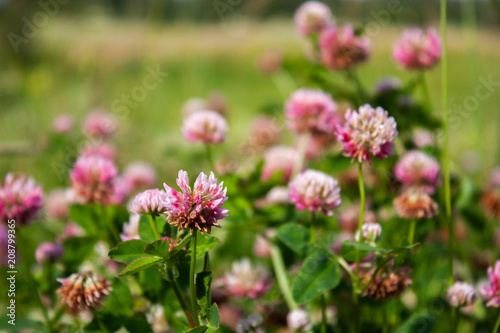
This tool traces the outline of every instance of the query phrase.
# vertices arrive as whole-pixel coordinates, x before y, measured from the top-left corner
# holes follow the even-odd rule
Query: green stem
[[[214,168],[214,164],[213,160],[211,144],[209,143],[208,142],[205,146],[206,148],[206,152],[207,160],[209,164],[209,166],[212,170]]]
[[[297,174],[301,172],[305,164],[305,157],[310,138],[310,135],[306,133],[307,134],[303,134],[298,137],[298,158],[297,158],[294,166],[293,167],[292,178],[296,176]]]
[[[425,78],[425,73],[422,69],[419,73],[419,79],[422,89],[424,100],[424,104],[428,109],[429,112],[431,112],[432,106],[432,101],[430,95],[429,90],[426,79]]]
[[[101,331],[101,332],[105,333],[109,333],[109,332],[99,317],[95,309],[92,309],[93,314],[96,319],[96,320]]]
[[[499,315],[493,330],[493,333],[497,333],[500,327],[500,313]]]
[[[311,212],[311,216],[310,231],[310,240],[312,244],[314,244],[316,243],[316,239],[315,222],[315,212]]]
[[[389,328],[387,314],[387,306],[385,301],[384,300],[382,304],[383,318],[383,333],[387,333],[389,332]]]
[[[416,225],[416,219],[412,219],[410,222],[408,237],[408,241],[410,245],[413,244],[414,240],[414,237]]]
[[[360,161],[358,164],[358,181],[360,196],[360,210],[358,227],[359,241],[361,243],[363,239],[362,232],[362,227],[364,219],[365,199],[365,194],[362,169],[362,164]],[[353,282],[353,299],[355,307],[357,318],[361,318],[360,309],[358,302],[359,284],[359,273],[360,255],[360,251],[356,248],[356,264],[355,279]],[[356,328],[359,333],[360,331],[360,320],[356,320]]]
[[[322,320],[321,329],[321,333],[326,333],[327,328],[327,324],[326,307],[326,299],[324,294],[322,295],[321,296],[321,306]]]
[[[458,331],[458,326],[460,318],[460,312],[459,314],[460,307],[453,307],[452,310],[452,322],[453,328],[452,332],[455,333]]]
[[[197,326],[189,307],[183,296],[179,286],[172,272],[172,268],[167,266],[167,278],[168,280],[171,284],[178,300],[185,315],[189,323],[193,328]]]
[[[368,102],[368,95],[365,90],[359,79],[359,78],[354,70],[351,69],[346,71],[347,77],[355,84],[357,91],[359,100],[358,101],[359,105],[361,105],[367,102]]]
[[[190,293],[191,299],[192,313],[194,317],[196,326],[199,326],[199,321],[197,307],[196,298],[195,281],[196,259],[196,255],[197,233],[197,229],[193,229],[192,242],[191,262],[190,271],[190,279],[189,283],[190,287]]]
[[[290,310],[294,310],[299,308],[298,304],[294,301],[287,277],[287,274],[280,249],[276,244],[272,243],[271,246],[271,258],[274,270],[276,275],[276,279],[280,290]]]
[[[359,242],[362,242],[363,238],[362,231],[362,227],[364,219],[365,199],[365,195],[363,177],[362,168],[362,164],[360,161],[358,164],[358,182],[360,197],[360,209],[358,226]],[[356,250],[356,277],[358,280],[359,274],[359,260],[360,262],[359,254],[359,250]],[[357,292],[357,282],[356,285],[355,289]]]
[[[24,232],[25,231],[21,232],[21,228],[17,228],[17,232],[16,249],[19,250],[19,254],[20,256],[19,261],[24,272],[25,278],[27,282],[30,287],[34,292],[36,301],[42,312],[43,317],[44,317],[47,330],[50,333],[54,332],[52,323],[49,316],[47,308],[43,304],[40,297],[37,285],[31,273],[29,266],[28,267],[27,262],[28,254],[21,252],[21,248],[24,248],[17,245],[22,244],[28,243],[28,239],[24,239]]]
[[[342,257],[338,257],[338,259],[337,259],[339,264],[349,275],[350,277],[354,284],[354,282],[356,278],[354,274],[346,261]]]
[[[148,214],[148,219],[151,227],[154,232],[156,240],[161,238],[161,236],[158,229],[155,217],[156,216],[152,214]]]
[[[447,74],[447,15],[446,0],[440,0],[441,24],[442,54],[441,74],[442,78],[442,101],[443,123],[444,140],[443,155],[444,191],[445,189],[445,205],[446,217],[448,221],[449,242],[448,257],[448,265],[449,281],[450,285],[453,284],[453,250],[454,248],[453,221],[451,217],[451,200],[450,177],[449,152],[449,130],[448,97]]]

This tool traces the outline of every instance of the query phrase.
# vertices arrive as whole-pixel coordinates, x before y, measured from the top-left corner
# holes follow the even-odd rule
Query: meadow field
[[[33,175],[47,186],[62,185],[66,182],[47,166],[55,161],[64,161],[68,154],[76,157],[72,147],[64,152],[44,153],[44,146],[53,118],[62,113],[71,113],[80,121],[90,109],[99,108],[120,114],[120,131],[116,140],[120,153],[119,163],[124,165],[139,158],[152,163],[165,177],[204,154],[202,147],[191,147],[188,154],[182,154],[190,144],[181,139],[182,103],[193,97],[204,97],[216,90],[226,96],[230,128],[224,154],[238,154],[238,147],[248,134],[248,124],[257,114],[263,113],[270,104],[278,115],[282,111],[283,103],[294,89],[301,87],[301,82],[290,76],[284,88],[278,89],[271,78],[258,71],[255,65],[257,58],[271,48],[281,50],[286,59],[306,59],[306,43],[295,34],[291,20],[277,20],[254,22],[235,19],[219,23],[197,25],[182,23],[162,26],[145,24],[141,21],[114,20],[104,15],[77,20],[57,17],[41,30],[39,36],[31,40],[38,62],[29,68],[3,68],[0,82],[3,99],[1,146],[12,154],[5,155],[0,166],[1,173],[18,169]],[[499,163],[500,96],[497,83],[490,96],[475,103],[466,97],[475,95],[483,80],[500,82],[500,37],[495,30],[480,30],[476,36],[459,27],[451,27],[449,41],[449,71],[455,76],[449,81],[451,150],[452,160],[460,169],[464,163],[469,164],[474,176],[484,180],[486,170]],[[379,77],[394,76],[407,81],[412,74],[399,69],[391,58],[392,43],[405,26],[388,26],[373,37],[373,54],[370,61],[359,68],[359,75],[367,89],[373,89]],[[148,91],[144,99],[123,108],[125,104],[116,101],[139,85],[148,74],[147,68],[159,69],[168,75],[153,89]],[[440,71],[430,71],[426,74],[435,114],[440,115]]]
[[[16,268],[15,281],[0,287],[0,307],[15,303],[9,322],[0,321],[0,331],[27,332],[283,333],[498,332],[500,328],[500,167],[500,33],[493,25],[494,13],[488,13],[488,23],[458,25],[456,12],[448,25],[446,57],[439,32],[440,21],[407,32],[403,19],[386,24],[371,20],[363,10],[363,22],[332,16],[332,6],[309,0],[293,18],[278,14],[259,20],[233,13],[216,21],[149,20],[91,11],[101,5],[89,5],[84,14],[78,13],[79,3],[40,26],[36,34],[26,39],[20,54],[0,62],[0,218],[0,278]],[[448,112],[440,109],[447,90]],[[447,88],[440,73],[448,67]],[[162,1],[152,1],[151,16]]]

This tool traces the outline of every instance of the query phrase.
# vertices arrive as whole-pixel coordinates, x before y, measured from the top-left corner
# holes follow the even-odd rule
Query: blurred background
[[[114,113],[121,123],[116,140],[119,165],[123,166],[135,160],[145,160],[154,165],[161,175],[160,179],[170,181],[181,168],[198,172],[205,167],[203,146],[186,143],[180,132],[183,104],[192,97],[224,96],[230,128],[228,141],[216,150],[216,156],[243,159],[246,153],[241,145],[248,134],[248,124],[259,113],[281,114],[284,102],[301,83],[290,76],[286,85],[280,88],[272,77],[263,73],[256,64],[258,58],[270,50],[280,51],[286,61],[306,61],[307,43],[296,34],[292,21],[293,12],[303,2],[295,0],[40,0],[0,0],[0,101],[0,174],[15,171],[30,174],[46,188],[67,184],[67,173],[78,153],[78,147],[86,142],[80,130],[81,122],[90,110],[98,108]],[[485,179],[489,170],[500,163],[499,139],[500,117],[500,0],[465,1],[449,1],[449,93],[452,160],[479,181]],[[392,43],[406,26],[433,26],[439,30],[439,2],[435,0],[405,1],[338,0],[324,2],[330,5],[337,21],[366,25],[374,47],[371,61],[359,68],[359,75],[365,86],[372,90],[380,78],[390,76],[408,80],[412,74],[399,69],[391,59]],[[51,123],[61,113],[71,113],[76,119],[74,132],[63,138],[54,135]],[[440,115],[440,72],[438,68],[426,74],[436,115]],[[476,97],[479,86],[491,93],[485,98]],[[57,150],[50,147],[53,140],[61,140]]]

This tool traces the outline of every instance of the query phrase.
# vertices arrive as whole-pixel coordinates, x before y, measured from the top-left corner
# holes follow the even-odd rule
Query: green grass
[[[169,75],[122,119],[116,141],[119,151],[119,162],[121,166],[138,159],[149,161],[155,165],[165,180],[171,180],[180,168],[197,171],[201,168],[207,170],[202,147],[186,143],[180,132],[182,121],[181,108],[185,100],[194,96],[204,97],[211,91],[222,91],[228,99],[230,132],[227,144],[216,149],[217,156],[228,155],[241,159],[237,146],[246,138],[249,121],[270,101],[280,106],[286,97],[281,95],[270,78],[258,72],[254,65],[256,57],[270,47],[281,48],[287,57],[304,57],[305,42],[296,37],[290,21],[252,22],[243,21],[209,26],[180,24],[165,27],[149,26],[133,21],[115,21],[100,17],[75,22],[61,17],[52,20],[30,44],[39,56],[39,63],[30,68],[8,68],[0,66],[0,88],[2,99],[0,147],[16,144],[35,148],[28,154],[12,154],[1,156],[0,173],[15,171],[31,174],[46,187],[65,184],[65,180],[58,179],[51,164],[75,154],[73,145],[48,154],[44,149],[49,138],[52,119],[59,113],[71,113],[80,121],[90,109],[99,107],[110,111],[112,103],[124,93],[129,94],[134,87],[142,84],[147,66],[154,67],[158,66]],[[450,107],[472,94],[480,83],[479,77],[493,76],[494,81],[500,81],[500,67],[497,62],[500,55],[500,37],[491,31],[481,31],[477,39],[467,40],[459,29],[451,27],[449,40]],[[452,162],[460,166],[465,152],[474,151],[479,157],[478,177],[482,179],[487,171],[500,160],[497,130],[500,124],[500,94],[495,90],[469,117],[461,119],[459,127],[450,124]],[[385,76],[398,76],[406,80],[413,74],[400,71],[390,58],[391,45],[402,27],[389,27],[373,39],[374,53],[370,62],[359,69],[359,74],[365,86],[371,89],[379,78]],[[439,115],[440,96],[439,70],[435,69],[427,75],[433,103]]]

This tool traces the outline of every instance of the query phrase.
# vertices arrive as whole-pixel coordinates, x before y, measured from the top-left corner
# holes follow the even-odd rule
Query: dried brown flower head
[[[395,198],[393,202],[397,215],[404,218],[413,219],[431,218],[438,214],[438,204],[420,187],[410,187],[404,192],[402,194]]]
[[[481,203],[487,214],[497,220],[500,220],[500,190],[494,188],[490,189],[489,189],[484,192],[481,198]]]
[[[76,313],[87,310],[99,308],[106,297],[112,289],[108,280],[102,277],[95,275],[92,271],[75,273],[66,278],[58,279],[58,280],[62,285],[57,291],[58,294],[68,306],[70,311]]]
[[[407,275],[408,269],[406,268],[401,268],[394,271],[383,269],[377,273],[377,275],[372,279],[375,270],[373,270],[359,274],[362,285],[369,284],[363,292],[361,296],[368,296],[376,300],[382,299],[383,300],[391,298],[399,295],[412,283],[412,279]]]

